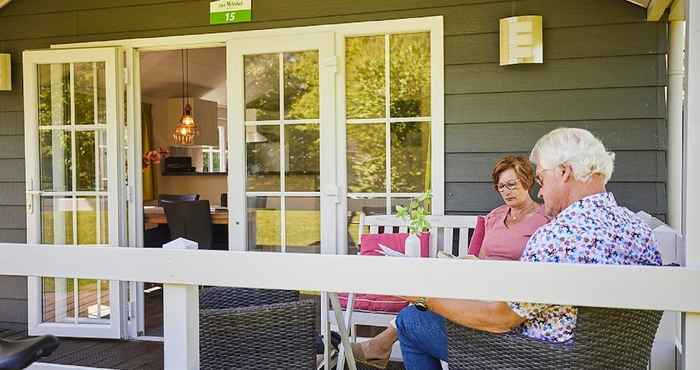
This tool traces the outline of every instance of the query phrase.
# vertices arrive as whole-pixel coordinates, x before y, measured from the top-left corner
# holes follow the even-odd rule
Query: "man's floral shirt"
[[[541,227],[533,234],[524,250],[521,261],[534,262],[638,265],[662,265],[661,257],[657,247],[657,243],[650,228],[627,208],[618,206],[611,193],[598,193],[575,202],[561,212],[549,223]],[[577,311],[574,307],[568,306],[509,302],[513,311],[527,320],[516,331],[532,338],[553,342],[565,342],[574,338]]]

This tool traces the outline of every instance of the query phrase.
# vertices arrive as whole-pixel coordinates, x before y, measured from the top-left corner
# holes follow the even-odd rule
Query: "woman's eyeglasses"
[[[500,183],[495,186],[495,187],[498,192],[502,192],[506,190],[511,191],[515,190],[518,186],[518,182],[516,181],[508,181],[510,182]]]

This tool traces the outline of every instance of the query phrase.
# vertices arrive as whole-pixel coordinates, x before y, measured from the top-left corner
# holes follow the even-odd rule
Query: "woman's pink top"
[[[512,225],[506,226],[505,222],[509,209],[506,204],[495,209],[485,217],[485,234],[480,253],[480,258],[499,260],[519,260],[528,241],[531,235],[541,226],[548,223],[549,219],[545,215],[543,206],[538,207],[535,212],[531,213],[518,223]]]

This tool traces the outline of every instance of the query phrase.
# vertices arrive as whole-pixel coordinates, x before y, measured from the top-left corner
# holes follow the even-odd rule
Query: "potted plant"
[[[396,206],[396,216],[409,222],[409,235],[405,242],[405,255],[412,257],[421,257],[421,245],[419,235],[429,230],[431,225],[427,218],[429,214],[429,203],[432,196],[430,192],[426,192],[420,196],[411,200],[407,207],[401,206]]]

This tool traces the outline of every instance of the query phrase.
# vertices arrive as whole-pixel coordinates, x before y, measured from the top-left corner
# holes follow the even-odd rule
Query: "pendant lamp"
[[[173,134],[173,138],[177,144],[189,145],[193,143],[194,138],[199,134],[199,129],[192,115],[192,110],[191,106],[187,100],[189,87],[188,64],[188,50],[182,50],[182,91],[183,113],[181,118],[177,125]]]

